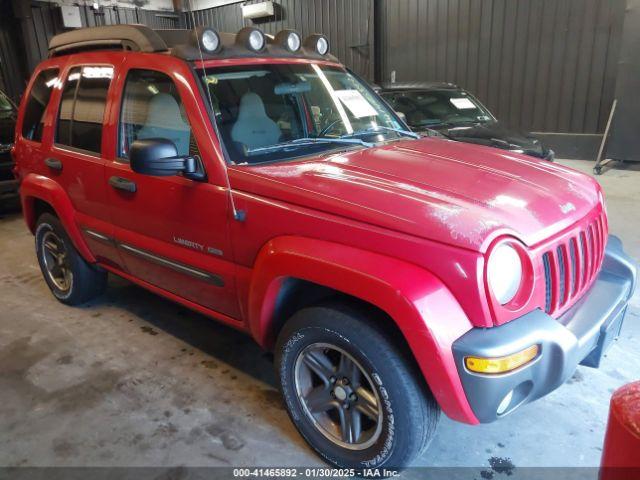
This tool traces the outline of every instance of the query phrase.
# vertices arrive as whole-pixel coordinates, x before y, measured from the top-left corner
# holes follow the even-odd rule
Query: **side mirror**
[[[162,138],[138,139],[133,142],[130,148],[130,166],[133,171],[141,174],[153,176],[173,176],[181,173],[187,178],[197,180],[201,180],[205,177],[198,167],[198,159],[188,156],[179,156],[175,145],[172,141]]]

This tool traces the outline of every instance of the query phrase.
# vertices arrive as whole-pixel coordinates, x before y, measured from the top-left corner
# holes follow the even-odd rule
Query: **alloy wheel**
[[[373,445],[380,438],[383,424],[383,410],[380,398],[372,380],[359,363],[348,353],[339,347],[325,343],[316,343],[308,346],[297,356],[295,367],[295,386],[298,397],[306,414],[322,434],[332,442],[342,447],[353,450],[363,450]]]
[[[48,277],[58,290],[64,293],[68,292],[71,288],[73,277],[68,255],[65,245],[61,238],[50,230],[45,232],[42,238],[42,256]]]

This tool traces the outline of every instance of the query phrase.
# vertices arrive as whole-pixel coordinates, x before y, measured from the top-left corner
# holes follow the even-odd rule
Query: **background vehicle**
[[[330,464],[356,469],[406,466],[429,445],[442,409],[450,418],[471,424],[494,421],[559,387],[582,362],[596,367],[623,323],[626,305],[634,289],[636,270],[615,237],[609,237],[603,195],[595,180],[562,167],[471,145],[421,137],[405,130],[402,121],[363,81],[351,74],[329,53],[327,38],[314,34],[303,42],[295,32],[282,31],[271,40],[251,26],[233,35],[208,30],[155,32],[139,25],[76,30],[53,38],[49,58],[37,67],[20,108],[15,149],[25,218],[35,237],[38,260],[46,283],[59,301],[75,306],[103,292],[108,271],[248,333],[265,349],[274,351],[279,382],[290,417],[306,441]]]
[[[468,92],[452,84],[446,83],[416,83],[385,84],[379,92],[396,111],[403,113],[412,130],[423,133],[437,132],[453,140],[484,145],[521,153],[550,161],[554,161],[554,152],[546,147],[532,134],[520,132],[501,124],[481,102]]]
[[[11,156],[11,149],[13,145],[16,119],[17,115],[17,108],[4,93],[0,90],[0,209],[9,200],[17,198],[18,194],[18,183],[14,176],[12,171],[14,166]]]

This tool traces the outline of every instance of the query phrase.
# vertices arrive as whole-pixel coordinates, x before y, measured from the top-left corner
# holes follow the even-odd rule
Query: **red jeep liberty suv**
[[[104,291],[109,272],[250,334],[263,347],[274,352],[280,386],[291,418],[305,440],[330,464],[351,469],[406,466],[425,449],[433,435],[441,409],[452,419],[470,424],[493,421],[559,387],[580,364],[597,367],[610,343],[619,333],[636,281],[636,267],[615,237],[609,235],[602,191],[593,179],[562,166],[495,149],[434,138],[418,138],[370,88],[329,54],[328,38],[316,34],[305,39],[288,29],[271,38],[251,26],[231,35],[208,29],[155,31],[140,25],[91,28],[64,33],[51,39],[48,58],[38,66],[21,103],[13,152],[26,223],[35,235],[37,257],[46,282],[57,299],[71,306],[85,302]]]

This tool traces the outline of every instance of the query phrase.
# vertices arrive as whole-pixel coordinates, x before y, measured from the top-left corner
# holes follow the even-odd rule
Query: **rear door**
[[[100,56],[101,62],[74,62],[72,58],[62,77],[62,85],[55,123],[53,127],[53,143],[49,152],[44,160],[47,172],[62,186],[70,198],[76,213],[76,219],[91,251],[99,262],[119,267],[121,263],[119,256],[112,241],[113,229],[110,223],[110,215],[104,178],[104,169],[103,146],[106,140],[103,136],[103,132],[107,101],[115,70],[115,63],[104,63],[104,56]]]
[[[235,286],[235,273],[229,239],[228,189],[213,182],[211,173],[215,158],[198,103],[199,93],[186,64],[168,56],[162,58],[163,69],[157,69],[155,63],[140,55],[130,55],[118,79],[118,89],[122,96],[110,119],[118,133],[112,138],[113,152],[105,171],[114,233],[121,256],[129,273],[149,284],[201,306],[237,319],[240,315]],[[199,157],[208,171],[208,181],[191,180],[181,176],[155,177],[134,173],[129,166],[129,149],[134,140],[150,138],[170,139],[176,146],[179,154]]]

